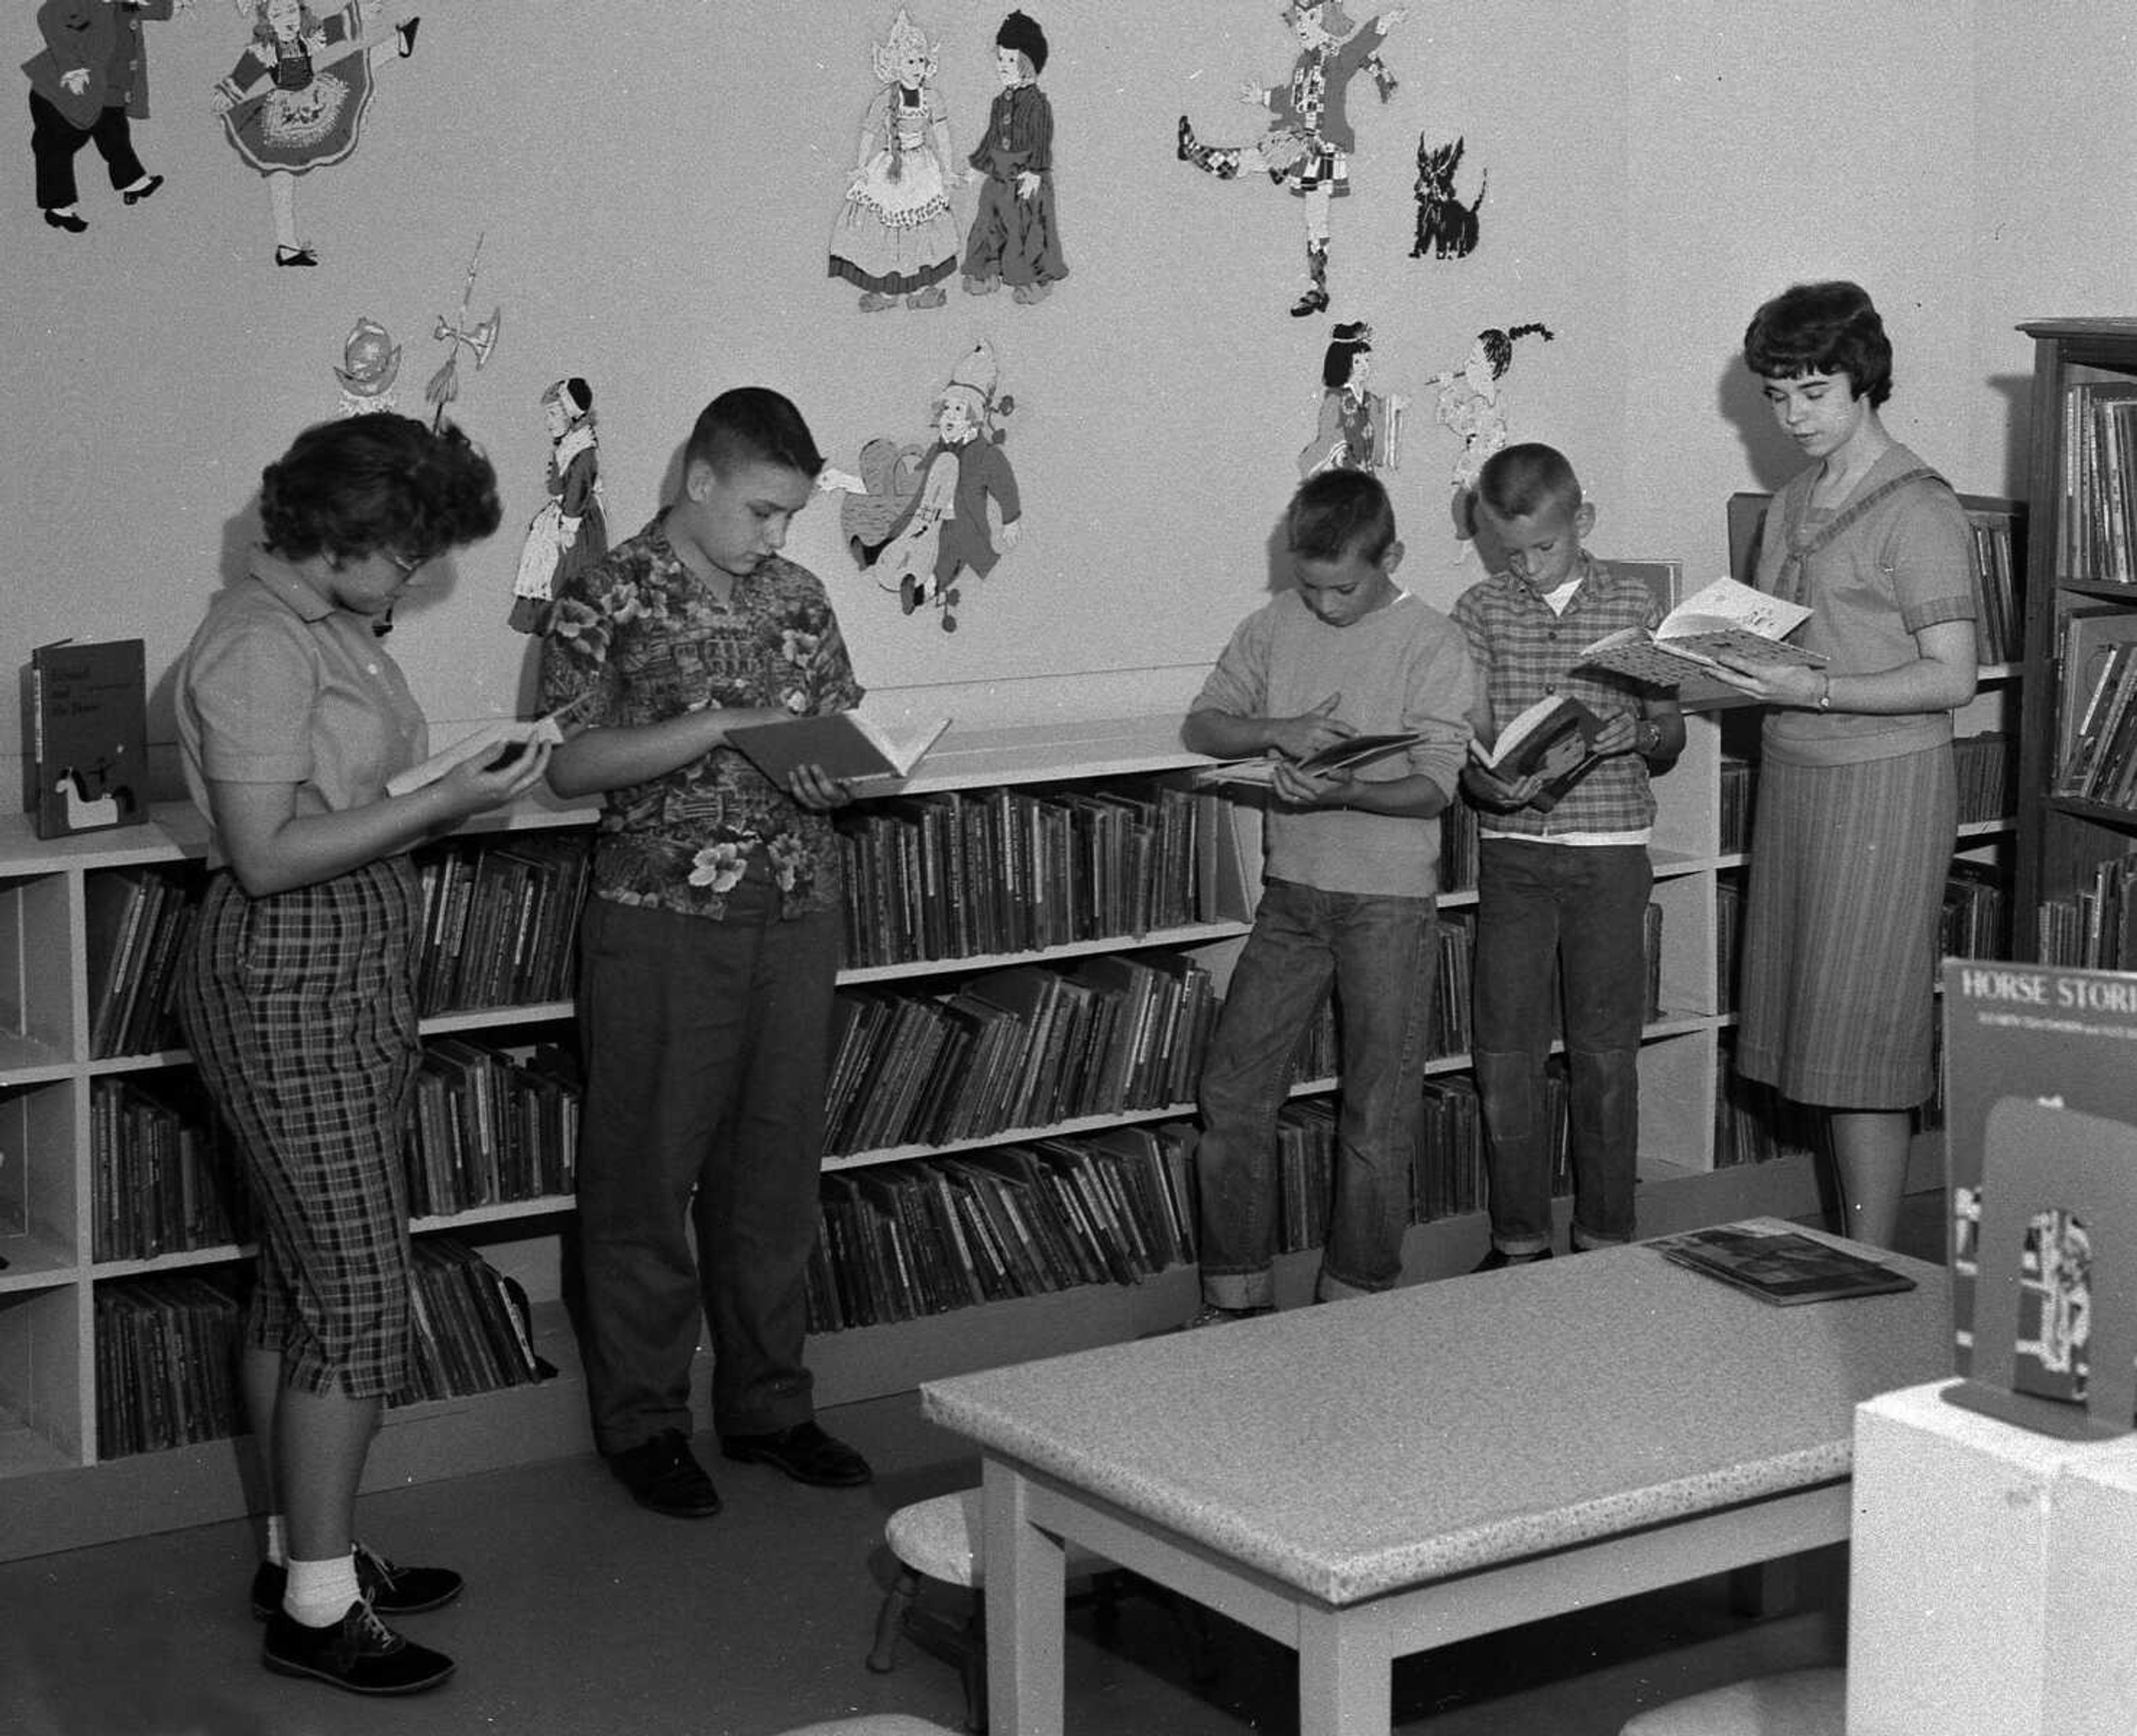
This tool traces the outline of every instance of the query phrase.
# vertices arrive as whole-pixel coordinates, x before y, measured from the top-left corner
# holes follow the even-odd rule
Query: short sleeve
[[[253,621],[232,632],[212,637],[196,647],[188,662],[187,691],[199,726],[201,771],[209,780],[238,783],[303,783],[313,778],[312,719],[322,680],[316,656],[300,631],[285,630],[279,622]]]
[[[1974,620],[1977,612],[1974,540],[1962,508],[1946,488],[1922,486],[1907,489],[1897,501],[1886,557],[1895,600],[1904,626],[1911,634],[1947,621]]]

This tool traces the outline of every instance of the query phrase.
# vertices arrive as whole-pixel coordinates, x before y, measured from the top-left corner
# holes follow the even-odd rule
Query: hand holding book
[[[1763,593],[1726,576],[1711,582],[1671,610],[1652,633],[1640,627],[1624,628],[1583,648],[1580,666],[1606,669],[1651,685],[1674,687],[1707,673],[1755,691],[1743,677],[1776,665],[1821,666],[1828,660],[1823,654],[1787,643],[1789,636],[1810,618],[1811,610]]]

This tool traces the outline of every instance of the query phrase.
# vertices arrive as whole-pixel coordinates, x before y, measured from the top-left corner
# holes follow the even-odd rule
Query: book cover
[[[1711,581],[1669,612],[1652,634],[1639,626],[1622,629],[1582,649],[1579,666],[1604,668],[1652,685],[1676,686],[1705,674],[1730,679],[1717,659],[1726,654],[1751,661],[1818,666],[1828,660],[1823,654],[1791,644],[1786,639],[1810,617],[1809,609],[1770,596],[1726,576]]]
[[[1594,743],[1603,726],[1592,710],[1575,697],[1551,693],[1537,701],[1509,722],[1490,749],[1473,739],[1468,751],[1480,765],[1508,783],[1534,775],[1544,780],[1530,805],[1548,812],[1596,761]]]
[[[1353,772],[1403,753],[1424,738],[1420,732],[1396,732],[1353,735],[1328,746],[1293,763],[1300,771],[1317,776]],[[1221,762],[1205,774],[1215,780],[1263,784],[1272,780],[1278,759],[1266,755],[1247,759]]]
[[[796,768],[811,764],[837,781],[899,781],[908,778],[951,722],[945,715],[896,735],[863,709],[823,715],[799,717],[772,723],[737,727],[728,732],[727,744],[744,755],[764,776],[784,789]]]
[[[65,640],[36,648],[22,673],[23,736],[26,746],[25,805],[39,838],[46,839],[144,822],[148,817],[145,651],[143,639],[86,643]]]
[[[1794,1232],[1760,1230],[1740,1225],[1721,1225],[1658,1239],[1649,1244],[1672,1262],[1778,1306],[1786,1306],[1912,1290],[1915,1281],[1902,1272],[1808,1235]]]
[[[2067,1152],[2117,1133],[2137,1166],[2137,1072],[2130,1063],[2137,1034],[2137,975],[2117,971],[1951,959],[1944,966],[1946,1166],[1951,1217],[1950,1247],[1956,1373],[1974,1373],[1974,1320],[1986,1285],[2015,1281],[2019,1293],[2013,1388],[2031,1397],[2081,1403],[2088,1393],[2088,1347],[2094,1335],[2094,1238],[2082,1216],[2062,1208],[2032,1214],[2013,1270],[1983,1271],[1980,1238],[1992,1174],[2026,1163],[2030,1148],[2043,1139]]]

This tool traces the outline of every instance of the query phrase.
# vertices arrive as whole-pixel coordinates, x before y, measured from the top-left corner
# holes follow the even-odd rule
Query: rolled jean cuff
[[[1273,1270],[1265,1269],[1255,1272],[1212,1273],[1205,1268],[1201,1276],[1201,1287],[1205,1302],[1230,1311],[1275,1306],[1276,1297]]]

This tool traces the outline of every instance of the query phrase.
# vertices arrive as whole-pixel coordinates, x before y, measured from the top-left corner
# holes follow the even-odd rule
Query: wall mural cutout
[[[93,144],[105,166],[110,185],[129,208],[154,195],[165,179],[143,166],[132,139],[131,122],[149,116],[144,22],[173,18],[175,0],[43,0],[34,17],[44,46],[22,66],[32,85],[29,98],[36,199],[46,225],[71,235],[82,234],[90,226],[79,212],[75,159],[85,145]]]
[[[1458,197],[1456,177],[1465,150],[1466,137],[1458,137],[1450,144],[1430,147],[1420,133],[1417,150],[1417,177],[1413,188],[1416,206],[1415,237],[1409,257],[1445,260],[1465,258],[1475,250],[1479,236],[1479,213],[1488,183],[1488,170],[1480,176],[1476,197],[1465,207]]]
[[[342,363],[333,369],[340,386],[338,414],[343,416],[394,411],[397,407],[396,385],[402,351],[385,326],[367,316],[359,318],[344,343]]]
[[[1286,84],[1264,88],[1249,81],[1240,87],[1241,100],[1270,110],[1273,117],[1261,139],[1246,144],[1211,146],[1200,142],[1185,114],[1178,121],[1176,156],[1220,180],[1231,180],[1244,172],[1260,173],[1304,202],[1307,284],[1289,309],[1295,318],[1316,314],[1329,308],[1330,211],[1335,198],[1349,196],[1350,157],[1356,135],[1347,113],[1347,88],[1360,72],[1370,72],[1383,104],[1390,99],[1398,84],[1380,58],[1380,46],[1387,32],[1407,17],[1407,7],[1395,7],[1356,27],[1337,0],[1308,4],[1292,0],[1282,14],[1302,45]]]
[[[553,615],[555,597],[562,583],[590,568],[606,553],[608,545],[604,496],[600,478],[592,389],[585,378],[572,377],[555,382],[539,400],[553,447],[545,473],[546,500],[530,522],[517,572],[507,623],[514,631],[537,635],[547,634]]]
[[[934,438],[925,446],[881,437],[867,441],[858,457],[861,493],[849,494],[841,505],[841,531],[856,562],[910,615],[925,605],[936,609],[942,630],[954,632],[973,581],[986,579],[1023,534],[1022,503],[1014,469],[1003,450],[1003,423],[1015,407],[1014,398],[998,391],[999,369],[993,346],[982,339],[957,364],[933,406]]]
[[[232,71],[215,87],[209,100],[234,151],[267,182],[275,233],[274,262],[278,267],[310,268],[319,263],[316,246],[300,234],[295,211],[296,177],[343,162],[355,151],[372,95],[376,70],[412,55],[421,19],[408,14],[367,27],[360,0],[318,11],[301,0],[233,0],[252,34]]]
[[[859,309],[876,313],[904,303],[915,309],[940,308],[948,299],[942,286],[957,270],[961,236],[950,197],[955,172],[947,109],[935,85],[938,46],[901,7],[884,40],[874,46],[873,71],[882,88],[870,101],[860,126],[854,173],[832,232],[828,274],[859,289]]]
[[[1402,419],[1407,399],[1369,391],[1372,348],[1370,326],[1362,321],[1336,324],[1323,357],[1322,401],[1314,438],[1299,454],[1298,468],[1302,479],[1327,469],[1346,469],[1375,473],[1400,467]]]
[[[1020,10],[1007,14],[995,37],[996,72],[1002,85],[991,105],[986,131],[967,161],[982,187],[967,238],[962,280],[966,292],[982,295],[1006,284],[1015,303],[1041,303],[1069,272],[1060,241],[1053,171],[1054,124],[1051,104],[1037,82],[1050,54],[1048,41],[1039,22]]]

